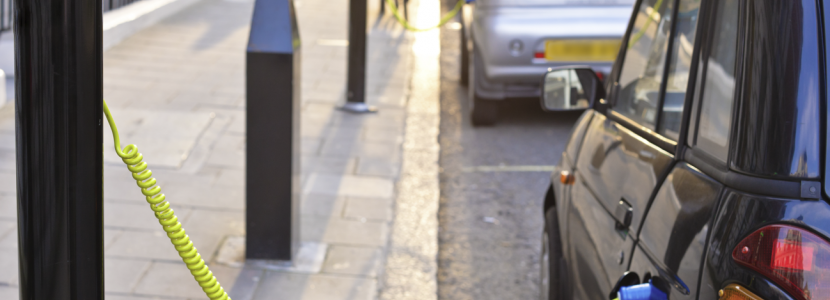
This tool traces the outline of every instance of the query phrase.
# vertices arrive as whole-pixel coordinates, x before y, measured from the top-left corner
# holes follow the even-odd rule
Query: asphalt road
[[[540,243],[543,223],[541,206],[550,178],[549,166],[557,164],[573,124],[580,113],[551,113],[543,112],[537,99],[517,99],[504,102],[500,108],[501,119],[495,126],[475,128],[471,126],[466,88],[459,85],[459,48],[460,30],[445,25],[441,30],[441,123],[440,127],[441,161],[441,181],[438,290],[440,299],[538,299],[539,263]],[[445,3],[443,11],[448,11]]]

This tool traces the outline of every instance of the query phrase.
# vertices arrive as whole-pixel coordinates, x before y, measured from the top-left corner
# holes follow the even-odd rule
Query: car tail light
[[[575,183],[575,176],[569,172],[567,171],[561,171],[560,174],[560,182],[563,184],[567,185],[571,185]]]
[[[760,273],[780,286],[797,299],[807,300],[823,298],[830,294],[830,243],[811,232],[793,226],[783,225],[770,225],[757,230],[741,241],[733,251],[732,256],[737,263]]]
[[[543,52],[535,52],[534,55],[535,58],[539,58],[541,59],[545,58],[545,53]]]
[[[595,72],[599,80],[603,81],[604,79],[604,74],[602,72],[596,71],[598,72]]]
[[[761,300],[763,299],[749,291],[744,287],[737,284],[731,284],[719,291],[719,300]]]

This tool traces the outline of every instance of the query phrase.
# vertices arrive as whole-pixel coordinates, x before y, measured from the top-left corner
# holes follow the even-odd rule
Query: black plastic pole
[[[246,259],[291,260],[299,248],[300,231],[299,224],[300,188],[300,109],[301,105],[300,90],[300,56],[301,44],[292,0],[257,0],[254,9],[246,57],[247,122],[246,189]]]
[[[14,0],[15,30],[16,139],[20,300],[104,300],[103,221],[103,194],[102,65],[102,0]]]
[[[366,44],[367,36],[367,0],[350,0],[349,7],[349,43],[348,47],[346,103],[340,109],[346,111],[358,113],[367,113],[376,112],[377,108],[366,104],[366,56],[367,48]]]

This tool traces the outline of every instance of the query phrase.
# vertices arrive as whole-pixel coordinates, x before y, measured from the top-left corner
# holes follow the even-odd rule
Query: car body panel
[[[700,269],[700,262],[703,258],[708,232],[722,185],[686,163],[678,163],[668,176],[655,196],[644,222],[638,241],[639,251],[635,254],[630,270],[642,274],[660,274],[667,278],[676,280],[670,282],[673,288],[670,295],[670,299],[696,299]]]
[[[633,216],[629,230],[635,235],[639,229],[640,222],[646,211],[652,192],[658,183],[658,179],[664,173],[671,163],[673,156],[658,147],[639,137],[630,130],[601,114],[595,115],[587,132],[580,153],[580,158],[577,162],[577,169],[585,178],[585,184],[599,199],[609,213],[615,212],[621,200],[626,201],[633,208]]]
[[[570,163],[573,164],[575,163],[580,149],[583,141],[586,130],[593,119],[593,117],[596,112],[592,109],[588,109],[582,114],[575,124],[566,147],[565,154]]]
[[[775,285],[756,273],[738,265],[732,258],[732,252],[738,243],[745,237],[757,229],[766,225],[777,224],[787,224],[807,229],[818,234],[826,239],[830,234],[830,205],[825,201],[809,201],[759,196],[737,191],[727,188],[712,227],[712,231],[704,265],[703,278],[700,293],[702,299],[712,299],[716,298],[718,290],[728,283],[737,282],[747,287],[759,296],[765,299],[790,299],[788,295]]]
[[[594,299],[600,295],[604,297],[616,280],[627,268],[634,244],[639,221],[646,210],[646,205],[657,182],[658,174],[667,168],[672,157],[644,140],[635,138],[630,131],[618,125],[601,114],[595,113],[586,129],[584,140],[576,160],[577,167],[574,173],[576,180],[571,189],[568,203],[563,205],[567,211],[567,233],[569,237],[565,245],[570,264],[570,270],[577,298]],[[631,226],[625,228],[620,225],[623,221],[613,215],[621,200],[628,202],[634,210]]]
[[[554,199],[546,199],[546,201],[558,201],[554,203],[545,203],[545,212],[553,206],[557,206],[560,236],[562,240],[567,240],[570,233],[568,230],[568,212],[570,208],[570,202],[561,200],[570,198],[571,185],[565,185],[560,180],[560,172],[565,171],[573,173],[574,166],[584,134],[592,119],[595,111],[591,109],[587,109],[580,117],[577,121],[570,135],[566,150],[561,154],[560,163],[551,175],[551,188],[553,193]]]
[[[827,148],[825,143],[824,163],[823,182],[823,197],[830,197],[830,159],[827,159]],[[822,0],[823,4],[822,24],[824,24],[825,43],[830,40],[830,21],[827,16],[830,16],[830,1],[826,0]],[[824,66],[823,70],[825,75],[823,84],[827,87],[830,86],[830,76],[826,76],[830,69],[830,48],[826,44],[823,48],[825,51],[824,56]],[[830,115],[825,112],[824,124],[822,124],[825,129],[825,136],[821,136],[825,141],[830,140],[830,118],[826,117]],[[825,110],[829,109],[826,104],[827,102],[827,96],[829,94],[826,87],[824,93],[824,106]]]
[[[568,210],[568,234],[567,253],[569,260],[571,280],[574,286],[574,299],[604,299],[617,277],[625,271],[628,264],[628,257],[627,252],[635,245],[632,236],[615,230],[616,222],[600,201],[586,186],[584,178],[581,173],[577,170],[575,183],[571,189],[571,197],[572,201]]]

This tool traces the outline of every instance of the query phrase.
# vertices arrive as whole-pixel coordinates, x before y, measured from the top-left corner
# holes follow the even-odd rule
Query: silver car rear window
[[[633,6],[635,0],[476,0],[477,3],[487,6]]]

